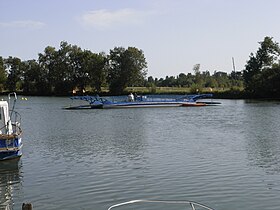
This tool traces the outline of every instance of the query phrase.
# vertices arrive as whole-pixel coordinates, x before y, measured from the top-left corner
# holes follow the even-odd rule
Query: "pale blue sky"
[[[94,52],[102,52],[109,53],[109,50],[120,46],[125,47],[132,46],[143,50],[148,63],[148,75],[155,77],[175,76],[181,73],[193,73],[192,69],[195,64],[201,64],[201,71],[208,70],[212,73],[216,70],[232,72],[232,57],[234,57],[237,71],[243,69],[250,53],[255,52],[259,46],[258,42],[266,36],[274,37],[275,41],[280,42],[280,29],[279,25],[280,17],[279,9],[280,5],[280,0],[0,0],[0,57],[16,56],[24,60],[38,58],[38,53],[43,52],[46,46],[53,46],[58,49],[61,41],[66,41],[70,44],[77,45],[84,49],[88,49]]]

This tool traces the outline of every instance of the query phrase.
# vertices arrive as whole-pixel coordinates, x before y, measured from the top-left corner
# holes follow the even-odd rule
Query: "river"
[[[116,109],[106,110],[63,110],[62,106],[69,105],[69,98],[45,97],[28,97],[28,100],[19,100],[16,106],[17,111],[21,113],[24,145],[22,158],[18,161],[0,164],[0,209],[4,209],[8,204],[11,209],[21,209],[22,203],[29,202],[33,204],[33,208],[39,210],[93,209],[104,210],[116,203],[137,199],[184,200],[190,200],[205,204],[217,210],[254,210],[258,209],[273,210],[280,210],[280,102],[233,100],[218,100],[223,103],[217,106],[195,107]]]

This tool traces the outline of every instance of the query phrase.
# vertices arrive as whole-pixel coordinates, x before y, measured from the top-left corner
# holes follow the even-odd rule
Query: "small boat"
[[[7,160],[16,158],[20,158],[22,156],[22,152],[21,149],[23,144],[22,143],[21,137],[22,131],[20,127],[21,117],[19,113],[14,110],[16,101],[17,99],[16,93],[12,93],[8,95],[8,101],[0,101],[0,160]],[[14,95],[14,99],[12,108],[10,111],[9,108],[11,97],[11,95]]]
[[[117,209],[122,209],[118,207],[140,203],[145,204],[153,204],[153,206],[157,204],[160,204],[161,206],[162,207],[166,207],[166,209],[170,209],[172,206],[172,209],[176,209],[173,207],[177,207],[178,205],[178,209],[182,209],[199,210],[215,210],[207,206],[196,202],[190,201],[177,201],[155,200],[133,200],[131,201],[125,202],[117,204],[114,205],[109,207],[108,210]],[[138,208],[136,209],[142,209],[140,208],[142,207]],[[145,209],[149,209],[147,208],[142,208]],[[188,207],[190,208],[187,208]]]
[[[212,94],[185,95],[181,97],[177,98],[173,98],[171,97],[167,98],[147,96],[138,96],[134,98],[130,95],[124,100],[111,100],[107,98],[103,97],[95,96],[74,96],[70,98],[73,100],[80,100],[88,102],[88,104],[86,104],[75,106],[70,105],[64,109],[101,109],[124,108],[141,108],[162,107],[169,107],[192,106],[207,106],[209,102],[202,102],[196,101],[200,99],[212,98]],[[219,104],[216,101],[215,104]]]

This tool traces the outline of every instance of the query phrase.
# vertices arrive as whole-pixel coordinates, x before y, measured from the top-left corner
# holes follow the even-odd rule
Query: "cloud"
[[[143,22],[148,15],[149,17],[152,13],[151,12],[132,10],[134,9],[122,9],[116,11],[100,10],[90,11],[82,15],[79,19],[82,25],[86,27],[93,27],[101,29],[105,29],[113,27],[117,25],[123,25],[138,24]]]
[[[39,29],[43,27],[44,27],[45,24],[41,22],[37,21],[25,20],[23,21],[16,21],[4,22],[0,22],[0,28],[18,28],[35,29]]]

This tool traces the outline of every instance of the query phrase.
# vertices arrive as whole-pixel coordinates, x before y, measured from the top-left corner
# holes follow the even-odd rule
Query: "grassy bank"
[[[242,89],[234,88],[236,89],[212,88],[207,88],[197,89],[181,87],[151,87],[153,88],[145,87],[128,87],[124,90],[123,95],[125,95],[131,93],[135,93],[138,95],[159,94],[172,94],[176,95],[195,94],[213,93],[213,98],[228,99],[244,99],[249,98],[247,97]],[[34,96],[51,96],[49,95],[42,95],[34,93],[35,94],[29,93],[25,93],[21,91],[17,91],[18,95]],[[77,92],[76,95],[96,95],[96,93],[91,91],[90,89],[87,89],[85,93],[81,92]],[[102,88],[101,93],[98,94],[101,96],[107,96],[111,95],[108,89],[104,88]],[[70,92],[67,94],[53,94],[56,96],[70,96],[73,94]],[[10,92],[6,91],[1,91],[0,95],[6,95]]]
[[[199,90],[193,90],[192,88],[176,87],[158,87],[154,88],[138,87],[129,87],[125,89],[125,93],[127,94],[131,92],[133,93],[142,94],[178,94],[176,95],[193,94],[199,93],[201,94],[208,93],[212,93],[214,97],[214,98],[227,99],[238,99],[247,98],[243,90],[244,89],[236,88],[227,89],[221,88],[203,88]]]

